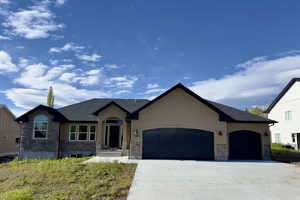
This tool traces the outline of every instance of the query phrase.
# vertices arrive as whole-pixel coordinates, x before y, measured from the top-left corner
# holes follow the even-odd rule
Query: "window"
[[[292,115],[291,111],[285,111],[285,120],[292,120]]]
[[[69,141],[95,141],[96,133],[96,126],[94,125],[84,125],[80,124],[82,125],[70,125],[69,130]]]
[[[96,133],[96,126],[90,126],[90,135],[88,136],[90,136],[89,140],[92,141],[96,140],[95,139]]]
[[[119,124],[119,125],[123,124],[123,121],[121,120],[116,120],[112,119],[110,120],[106,120],[106,123],[109,124]]]
[[[36,139],[45,139],[47,138],[48,130],[48,118],[46,116],[42,115],[39,115],[34,118],[34,123],[33,138]]]
[[[275,133],[275,143],[280,143],[280,133]]]

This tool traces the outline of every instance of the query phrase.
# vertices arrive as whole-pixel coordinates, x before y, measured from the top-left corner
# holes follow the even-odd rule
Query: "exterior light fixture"
[[[221,137],[223,134],[220,130],[218,133]]]
[[[268,136],[270,135],[266,132],[264,132],[264,136]]]

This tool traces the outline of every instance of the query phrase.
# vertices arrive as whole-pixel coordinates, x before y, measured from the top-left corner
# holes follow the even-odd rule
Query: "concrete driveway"
[[[274,200],[292,200],[300,198],[300,167],[283,163],[271,162],[254,162],[249,161],[235,162],[220,162],[188,161],[152,160],[141,160],[138,165],[134,180],[129,195],[128,200],[197,200],[201,199],[206,200]]]

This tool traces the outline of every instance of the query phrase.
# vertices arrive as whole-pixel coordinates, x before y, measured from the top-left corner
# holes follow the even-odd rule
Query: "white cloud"
[[[151,83],[147,84],[147,89],[151,89],[159,87],[160,86],[156,83],[152,84]]]
[[[63,24],[59,24],[54,21],[55,15],[50,11],[49,6],[49,1],[45,0],[37,3],[27,9],[21,9],[17,11],[13,12],[9,12],[6,17],[6,21],[2,24],[8,28],[7,32],[11,33],[11,34],[23,37],[30,39],[47,38],[51,32],[63,28]]]
[[[61,5],[65,4],[67,0],[56,0],[56,4]]]
[[[214,78],[203,81],[194,82],[190,88],[195,92],[201,96],[213,100],[240,99],[256,98],[254,99],[262,99],[272,94],[276,94],[291,78],[300,76],[300,54],[295,55],[286,55],[282,57],[277,57],[273,58],[267,57],[258,57],[243,63],[237,65],[239,71],[235,73],[226,75],[219,79],[214,79]]]
[[[103,66],[107,69],[117,69],[120,67],[115,64],[106,64]]]
[[[78,59],[86,61],[95,62],[99,61],[102,57],[103,56],[93,53],[95,54],[89,55],[77,55]]]
[[[60,47],[54,47],[50,48],[49,52],[52,53],[58,53],[68,51],[73,51],[78,52],[83,49],[85,48],[85,47],[77,45],[74,43],[66,43],[63,47],[59,48]]]
[[[111,86],[115,87],[124,88],[132,88],[134,84],[138,79],[137,77],[133,76],[124,76],[122,77],[114,77],[110,78],[109,83],[110,81]]]
[[[154,89],[150,89],[145,92],[145,94],[155,93],[162,92],[166,91],[166,89],[162,88],[152,88]]]
[[[59,79],[66,82],[73,83],[71,82],[76,82],[75,77],[76,77],[76,73],[72,72],[65,72],[67,73],[63,73],[60,77]]]
[[[12,62],[12,58],[11,57],[8,53],[4,51],[0,51],[0,73],[9,72],[14,72],[18,71],[18,69],[16,65]]]
[[[103,77],[102,74],[102,70],[100,69],[93,69],[95,70],[91,70],[87,71],[83,77],[79,77],[78,79],[80,84],[85,86],[94,85],[98,83],[99,83],[100,78]]]
[[[11,2],[8,0],[0,0],[0,4],[9,4]]]
[[[10,38],[6,36],[0,35],[0,40],[10,40]]]
[[[115,95],[119,95],[129,93],[131,92],[128,90],[121,90],[114,92]]]

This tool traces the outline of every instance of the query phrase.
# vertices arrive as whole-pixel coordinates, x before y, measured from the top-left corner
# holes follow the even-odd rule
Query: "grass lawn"
[[[273,142],[271,146],[272,154],[272,160],[274,160],[284,162],[290,162],[288,163],[295,162],[300,162],[300,151],[299,151],[292,149],[286,148],[280,144],[274,143]]]
[[[0,164],[0,200],[30,200],[34,199],[79,200],[93,199],[98,200],[111,200],[115,199],[117,200],[126,199],[134,174],[136,168],[136,164],[104,163],[99,163],[81,164],[87,158],[71,158],[73,159],[50,160],[40,160],[14,161]]]

